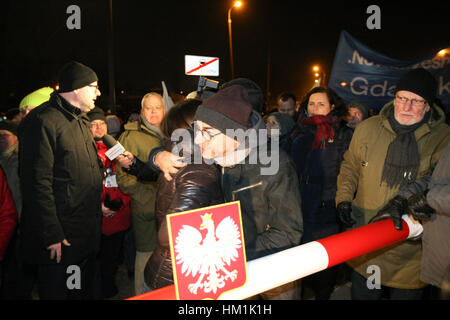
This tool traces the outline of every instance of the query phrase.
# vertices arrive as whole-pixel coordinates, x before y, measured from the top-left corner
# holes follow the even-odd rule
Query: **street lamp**
[[[323,83],[321,82],[325,82],[325,73],[322,71],[321,70],[320,66],[316,65],[312,67],[314,68],[313,69],[315,78],[315,86],[319,86]]]
[[[231,12],[233,8],[238,8],[242,6],[242,2],[240,1],[236,1],[232,4],[234,5],[228,9],[228,22],[229,42],[230,57],[231,71],[231,77],[233,80],[234,76],[234,61],[233,57],[232,40],[232,27]]]

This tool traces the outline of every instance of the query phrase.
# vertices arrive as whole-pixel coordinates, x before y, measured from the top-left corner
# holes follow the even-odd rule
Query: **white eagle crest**
[[[215,229],[214,222],[211,214],[206,213],[201,216],[202,222],[200,226],[200,230],[207,230],[207,235],[203,238],[199,230],[191,226],[185,225],[180,229],[176,238],[175,250],[176,254],[176,264],[182,264],[181,272],[187,276],[191,274],[194,278],[199,272],[199,278],[195,283],[189,284],[188,288],[191,293],[196,294],[198,289],[202,289],[206,293],[211,292],[216,293],[218,288],[223,288],[225,285],[225,281],[229,279],[233,282],[237,277],[237,270],[229,271],[224,267],[230,266],[231,261],[235,261],[238,256],[238,249],[242,246],[239,230],[235,222],[229,216],[223,219]]]

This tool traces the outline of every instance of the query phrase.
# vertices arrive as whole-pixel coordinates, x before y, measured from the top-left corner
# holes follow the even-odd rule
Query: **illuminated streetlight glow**
[[[319,67],[318,66],[314,66],[313,69],[314,72],[318,72],[319,71]]]
[[[439,56],[443,56],[446,55],[447,51],[446,49],[443,49],[439,51],[438,54]]]
[[[233,80],[234,76],[234,61],[233,57],[232,38],[232,27],[231,12],[233,8],[239,8],[243,5],[242,1],[236,1],[232,4],[234,5],[228,9],[228,18],[227,23],[228,21],[229,42],[230,61],[231,67],[231,77]]]

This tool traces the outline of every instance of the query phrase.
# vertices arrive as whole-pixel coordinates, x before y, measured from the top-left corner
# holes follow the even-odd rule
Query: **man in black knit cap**
[[[20,243],[22,258],[26,263],[37,265],[38,273],[38,288],[40,299],[91,299],[94,268],[93,260],[98,250],[101,232],[101,198],[103,173],[94,140],[89,130],[89,120],[85,114],[95,107],[95,100],[100,94],[97,75],[92,69],[78,62],[72,61],[63,66],[59,75],[59,91],[52,93],[49,101],[32,110],[23,121],[19,129],[19,171],[23,205],[20,227]]]
[[[294,165],[286,153],[278,148],[278,144],[273,145],[259,136],[253,143],[251,138],[247,140],[253,133],[255,138],[262,129],[266,138],[265,125],[261,115],[253,108],[246,89],[239,85],[232,85],[223,89],[203,102],[199,107],[194,118],[195,143],[200,147],[203,158],[207,161],[214,161],[221,169],[221,184],[226,202],[233,201],[240,201],[244,233],[246,254],[247,260],[255,259],[299,245],[303,230],[303,225],[299,187]],[[298,282],[294,281],[262,293],[259,298],[282,300],[290,300],[299,298]],[[262,156],[264,150],[270,150],[270,162],[265,161]]]
[[[402,229],[401,213],[406,212],[407,201],[398,194],[401,188],[423,177],[433,170],[450,139],[450,128],[446,125],[444,112],[434,102],[438,84],[429,71],[421,68],[407,72],[399,79],[395,92],[395,98],[381,109],[380,114],[363,121],[356,129],[348,150],[344,156],[337,182],[338,187],[336,197],[338,217],[346,227],[358,227],[384,217],[394,217],[393,228]],[[425,285],[419,278],[422,253],[421,243],[416,241],[403,241],[347,262],[353,269],[352,278],[352,299],[379,300],[387,290],[390,299],[421,299]],[[373,266],[378,267],[378,276],[372,274]]]

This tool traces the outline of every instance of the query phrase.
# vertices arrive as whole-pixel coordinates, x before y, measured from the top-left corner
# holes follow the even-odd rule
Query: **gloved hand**
[[[392,219],[396,230],[402,230],[402,215],[408,213],[408,201],[404,197],[397,195],[388,202],[369,222],[370,223],[376,222],[380,220],[387,219]]]
[[[410,212],[414,219],[422,223],[423,222],[430,220],[431,216],[435,213],[434,209],[428,205],[426,197],[429,190],[424,191],[416,194],[408,198],[408,207]]]
[[[352,206],[351,202],[347,201],[343,201],[338,204],[337,207],[338,218],[342,225],[347,228],[352,227],[356,222],[352,217],[351,215],[352,211]]]
[[[110,198],[109,194],[106,194],[105,198],[103,203],[105,207],[106,207],[113,211],[118,211],[124,204],[121,198],[120,201],[110,200]]]

